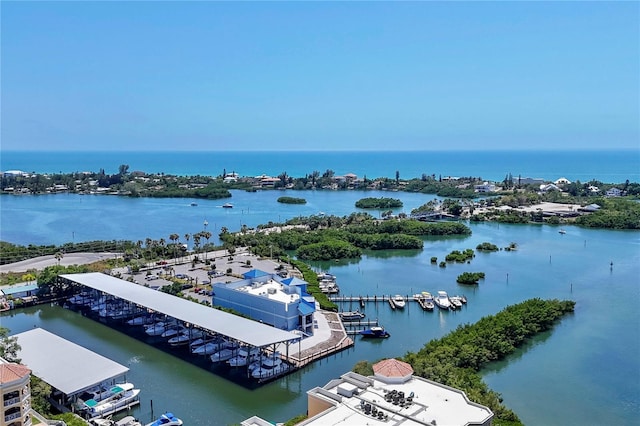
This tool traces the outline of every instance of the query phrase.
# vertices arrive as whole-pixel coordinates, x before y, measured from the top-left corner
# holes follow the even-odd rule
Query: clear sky
[[[640,6],[636,2],[108,2],[1,1],[1,150],[292,150],[579,149],[640,148]]]

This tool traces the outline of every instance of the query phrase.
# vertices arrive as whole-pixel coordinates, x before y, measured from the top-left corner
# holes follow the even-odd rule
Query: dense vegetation
[[[475,255],[474,251],[471,249],[465,249],[464,251],[454,250],[445,256],[445,260],[448,262],[456,262],[463,263],[468,261],[472,259]]]
[[[456,281],[461,284],[465,284],[470,285],[478,284],[478,281],[485,278],[485,273],[481,272],[464,272],[458,276]]]
[[[595,202],[602,207],[599,211],[586,215],[580,217],[575,220],[577,224],[583,226],[593,228],[618,229],[640,229],[640,203],[633,201],[621,199],[602,199]]]
[[[491,252],[492,251],[498,251],[499,249],[497,245],[488,242],[484,242],[476,246],[476,250],[483,251],[487,251]]]
[[[303,218],[295,218],[283,224],[269,224],[273,227],[278,226],[282,228],[280,232],[259,232],[221,233],[220,238],[227,246],[249,246],[252,252],[261,255],[281,254],[286,251],[295,251],[299,258],[307,260],[324,260],[354,258],[361,256],[361,250],[416,249],[422,249],[424,243],[419,237],[429,235],[468,235],[472,232],[464,224],[455,222],[427,223],[414,220],[400,220],[394,219],[379,221],[366,214],[354,214],[341,218],[333,216],[325,217],[314,216]]]
[[[283,196],[284,197],[279,197],[276,202],[287,204],[305,204],[307,203],[306,199],[293,197]]]
[[[568,301],[532,299],[515,305],[509,306],[497,314],[481,318],[478,322],[472,325],[460,325],[457,329],[440,339],[431,341],[416,353],[408,352],[403,359],[412,365],[415,375],[463,390],[471,400],[489,407],[496,415],[495,425],[519,421],[517,415],[503,405],[499,394],[489,389],[478,372],[490,362],[502,359],[513,352],[528,339],[551,328],[564,315],[574,311],[575,302]]]
[[[359,208],[368,209],[384,209],[399,208],[403,206],[402,200],[397,199],[382,197],[378,198],[370,197],[359,199],[355,204],[355,207]]]
[[[307,292],[313,296],[320,305],[321,309],[333,311],[337,311],[338,307],[334,302],[330,301],[327,295],[321,292],[316,272],[311,269],[312,268],[305,263],[297,260],[288,259],[288,262],[303,274],[303,279],[308,283],[307,288]]]

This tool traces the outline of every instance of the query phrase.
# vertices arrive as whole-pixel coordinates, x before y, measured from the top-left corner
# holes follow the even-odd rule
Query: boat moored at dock
[[[438,294],[436,298],[434,298],[434,302],[440,309],[447,310],[451,308],[451,303],[448,296],[447,292],[443,291],[438,291]]]
[[[359,334],[365,338],[386,338],[390,337],[390,333],[389,333],[381,326],[376,326],[360,331]]]
[[[151,423],[144,426],[179,426],[183,425],[183,421],[170,412],[168,412],[161,415],[158,419]]]

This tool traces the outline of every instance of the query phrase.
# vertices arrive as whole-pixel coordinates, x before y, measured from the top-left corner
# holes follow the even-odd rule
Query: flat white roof
[[[298,302],[300,296],[296,293],[292,293],[290,294],[283,291],[284,285],[272,279],[265,282],[259,282],[257,287],[251,284],[253,283],[249,283],[236,289],[238,291],[243,291],[256,296],[263,296],[282,303],[287,303]],[[269,293],[269,289],[273,289],[273,293]]]
[[[323,388],[316,388],[309,391],[308,395],[336,404],[335,408],[331,408],[300,424],[305,425],[319,425],[326,426],[350,424],[384,425],[388,426],[401,424],[405,426],[432,424],[453,426],[455,425],[484,424],[494,415],[489,408],[470,401],[462,391],[431,381],[414,376],[405,383],[387,383],[372,377],[366,378],[373,381],[372,385],[362,388],[360,383],[358,394],[352,397],[339,396],[338,391],[339,386],[349,381],[349,377],[356,377],[355,373],[346,373],[341,380],[331,382]],[[385,395],[392,390],[403,391],[407,397],[413,392],[413,403],[407,407],[401,407],[385,400]],[[381,420],[365,413],[361,408],[361,401],[374,405],[378,410],[382,410],[389,417],[385,420]],[[333,398],[322,394],[329,391]],[[335,398],[341,399],[342,403],[335,403]]]
[[[72,395],[111,379],[122,376],[130,370],[126,367],[74,343],[64,339],[41,328],[37,328],[14,335],[21,349],[18,353],[21,363],[29,367],[36,376],[67,395]]]
[[[85,273],[81,274],[65,274],[60,277],[131,302],[135,304],[172,317],[194,325],[203,329],[208,330],[224,335],[253,346],[261,347],[293,340],[297,340],[301,337],[294,333],[278,329],[262,323],[231,314],[184,299],[101,273]]]

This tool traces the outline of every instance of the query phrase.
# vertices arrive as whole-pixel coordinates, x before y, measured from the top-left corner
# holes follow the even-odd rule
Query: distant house
[[[566,185],[571,184],[571,181],[563,177],[562,177],[558,179],[554,182],[555,184],[556,185]]]
[[[593,194],[601,192],[600,191],[600,189],[596,186],[591,185],[588,187],[588,191]]]
[[[579,211],[586,212],[593,212],[597,211],[601,208],[598,204],[592,203],[594,204],[590,204],[579,209]]]
[[[482,184],[474,185],[474,192],[483,193],[495,192],[496,191],[496,187],[493,183],[485,182]]]
[[[540,192],[544,193],[552,191],[561,191],[561,187],[560,189],[556,184],[541,184],[539,190],[541,191]]]
[[[624,195],[624,191],[620,190],[619,188],[613,187],[609,189],[608,189],[605,194],[608,197],[619,197],[623,195]]]

